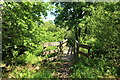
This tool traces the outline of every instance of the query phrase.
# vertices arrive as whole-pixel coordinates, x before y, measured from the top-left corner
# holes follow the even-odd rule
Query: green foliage
[[[58,2],[54,3],[55,11],[54,13],[56,17],[55,22],[49,21],[43,22],[42,17],[43,16],[47,16],[47,11],[50,11],[53,6],[50,6],[49,3],[39,2],[40,3],[32,2],[5,2],[4,4],[3,2],[2,15],[3,13],[2,18],[3,18],[2,23],[2,35],[0,31],[0,35],[2,36],[3,41],[2,45],[2,54],[3,60],[9,61],[6,63],[9,64],[13,62],[16,65],[35,64],[44,59],[42,58],[46,58],[57,55],[57,54],[48,55],[43,57],[40,56],[42,56],[43,48],[43,43],[50,42],[57,42],[63,40],[65,36],[65,38],[69,39],[69,46],[73,45],[75,43],[71,40],[78,40],[82,43],[87,44],[92,46],[92,48],[91,53],[94,54],[92,59],[90,58],[85,58],[81,56],[80,57],[80,58],[74,66],[73,68],[73,72],[71,75],[72,78],[95,78],[100,77],[100,78],[113,76],[112,77],[116,76],[120,76],[119,62],[120,62],[119,58],[120,52],[119,47],[120,49],[120,37],[119,39],[120,33],[119,25],[120,17],[120,12],[119,10],[120,2],[103,3],[81,2],[72,2],[68,3],[64,2]],[[48,69],[40,70],[37,71],[26,69],[19,70],[17,69],[12,72],[12,74],[8,76],[11,78],[52,78],[52,71]],[[80,37],[81,38],[77,39],[79,31],[77,30],[81,27]],[[56,49],[56,47],[48,47],[47,50],[51,50]],[[80,50],[84,51],[84,48]],[[70,31],[65,30],[65,28]],[[97,57],[99,56],[100,58]]]
[[[26,63],[30,63],[33,64],[38,62],[39,61],[37,57],[36,56],[29,53],[28,52],[26,59]]]
[[[16,62],[14,63],[18,64],[22,64],[21,65],[26,63],[26,59],[27,55],[20,55],[20,56],[16,58]]]
[[[34,64],[42,60],[42,57],[38,57],[35,55],[28,52],[24,52],[26,53],[17,57],[15,57],[16,62],[14,63],[18,65],[19,63],[19,65],[24,64],[28,64],[26,63],[33,64]]]
[[[22,79],[27,78],[52,78],[52,71],[48,70],[43,70],[37,71],[26,69],[22,69],[24,70],[14,70],[9,76],[9,78],[24,78]]]
[[[50,46],[46,48],[46,52],[47,51],[58,49],[58,47],[56,46]]]
[[[62,25],[62,27],[69,27],[69,29],[71,29],[75,27],[76,24],[77,26],[79,22],[80,24],[82,17],[83,19],[83,16],[87,14],[87,11],[86,11],[82,9],[85,7],[87,7],[91,4],[93,3],[81,2],[76,2],[78,3],[74,2],[67,3],[65,2],[60,2],[58,3],[52,3],[55,4],[57,6],[56,10],[54,14],[56,15],[55,23],[58,25]],[[82,12],[84,11],[84,13]]]
[[[14,55],[12,51],[18,51],[18,53],[19,55],[24,53],[25,51],[33,49],[33,47],[37,47],[35,40],[36,37],[34,36],[37,34],[32,33],[36,30],[34,30],[38,24],[38,23],[41,24],[43,23],[42,20],[41,14],[42,15],[46,16],[47,14],[46,10],[47,11],[48,10],[47,6],[48,8],[48,3],[38,2],[40,3],[32,2],[5,2],[3,5],[2,16],[2,20],[3,26],[2,24],[3,32],[2,36],[3,42],[3,59],[11,57],[13,57],[13,55]]]
[[[116,74],[117,72],[118,77],[120,77],[120,66],[118,66],[117,69]]]
[[[99,52],[103,53],[103,52],[105,53],[106,51],[106,54],[111,53],[118,53],[119,55],[119,43],[120,45],[119,40],[119,34],[120,36],[119,32],[120,32],[119,26],[120,26],[118,22],[119,21],[120,13],[118,9],[119,9],[120,3],[120,2],[114,2],[110,3],[94,3],[97,5],[91,5],[88,9],[86,8],[87,11],[91,11],[92,15],[91,16],[87,16],[86,19],[87,24],[85,25],[89,27],[91,33],[90,33],[93,37],[94,38],[96,39],[95,43],[93,43],[94,49],[95,47],[98,51]],[[114,7],[111,6],[115,5],[114,6]]]
[[[112,66],[114,63],[112,60],[108,60],[104,58],[91,58],[93,59],[89,58],[86,58],[82,56],[81,56],[79,60],[81,61],[79,61],[74,65],[73,69],[73,73],[71,75],[72,78],[96,78],[101,76],[102,78],[107,77],[113,76],[111,77],[115,78],[113,77],[118,75],[116,73],[116,68]]]
[[[33,76],[30,76],[34,73],[36,72],[34,70],[32,71],[25,69],[21,70],[14,70],[10,76],[8,77],[11,78],[33,78]]]
[[[45,71],[36,72],[34,76],[34,78],[52,78],[52,75],[50,70],[43,70]]]
[[[101,53],[105,53],[107,54],[112,52],[113,53],[119,53],[119,50],[118,50],[120,46],[118,45],[120,44],[119,37],[120,34],[118,33],[120,32],[119,25],[120,27],[119,22],[120,12],[119,10],[120,2],[103,3],[99,3],[77,2],[79,3],[73,2],[68,3],[64,2],[60,2],[58,3],[52,3],[57,7],[55,13],[56,16],[55,21],[56,25],[62,25],[64,27],[68,27],[68,29],[72,31],[74,28],[73,34],[75,34],[75,36],[79,36],[78,35],[78,30],[80,26],[81,30],[80,39],[79,39],[81,43],[85,43],[85,41],[90,41],[91,38],[97,40],[94,42],[89,42],[93,47],[93,48],[99,50],[97,51]],[[77,37],[76,38],[76,40],[78,40]],[[73,36],[72,38],[74,38]],[[96,50],[95,51],[96,54]],[[115,7],[112,7],[113,6]]]
[[[42,15],[45,16],[47,15],[47,10],[50,10],[48,3],[41,2],[37,3],[33,2],[24,2],[16,3],[14,2],[8,3],[7,2],[3,4],[3,11],[4,15],[2,15],[3,19],[3,54],[3,59],[5,59],[21,55],[21,54],[25,54],[25,51],[27,51],[35,55],[41,55],[43,48],[43,43],[48,42],[54,42],[59,41],[64,39],[64,35],[65,29],[61,28],[56,28],[52,21],[48,21],[43,24],[42,17]],[[7,15],[11,15],[12,16],[7,16]]]

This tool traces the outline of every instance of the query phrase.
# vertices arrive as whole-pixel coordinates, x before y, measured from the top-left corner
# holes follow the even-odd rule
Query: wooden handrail
[[[77,43],[78,47],[86,48],[87,49],[91,49],[92,47],[88,45],[80,44],[82,43]]]
[[[57,42],[53,42],[45,43],[43,45],[43,54],[50,54],[58,52],[62,52],[63,47],[67,44],[67,39],[62,41]],[[48,51],[46,51],[46,48],[50,46],[57,46],[58,48],[59,49]]]
[[[59,46],[61,42],[63,44],[67,42],[67,39],[62,41],[57,42],[53,42],[45,43],[43,45],[44,47],[53,46]]]
[[[43,53],[44,55],[48,54],[52,54],[58,52],[63,52],[63,48],[67,43],[67,39],[62,41],[57,42],[53,42],[45,43],[43,45]],[[79,53],[85,55],[86,57],[90,55],[89,52],[90,54],[90,50],[92,47],[91,46],[82,44],[77,41],[75,41],[74,51],[75,55],[77,53],[78,54]],[[47,46],[48,48],[50,46],[57,46],[58,48],[58,49],[47,51],[46,50]],[[88,54],[87,54],[83,52],[79,51],[79,47],[83,48],[88,49]]]
[[[80,54],[84,56],[89,57],[90,55],[91,54],[87,54],[81,51],[79,51]]]
[[[89,49],[93,48],[91,46],[82,44],[77,41],[76,42],[77,46],[80,47],[88,49]]]
[[[56,50],[44,51],[43,54],[50,54],[55,53],[61,51],[58,49],[54,49]]]
[[[91,54],[89,54],[90,52],[90,48],[91,50],[92,46],[82,44],[77,41],[75,41],[76,45],[78,48],[81,47],[87,49],[88,49],[88,54],[87,54],[83,52],[78,50],[77,53],[79,53],[87,57]]]
[[[50,42],[48,43],[44,43],[43,45],[44,47],[53,46],[57,46],[61,44],[58,42]]]

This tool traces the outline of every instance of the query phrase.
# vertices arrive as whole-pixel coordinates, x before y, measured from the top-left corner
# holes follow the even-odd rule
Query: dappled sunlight
[[[0,6],[2,15],[0,15],[0,19],[2,19],[2,29],[0,29],[0,52],[3,55],[0,55],[0,59],[3,59],[0,63],[0,67],[2,72],[0,79],[12,79],[10,78],[16,79],[20,78],[21,79],[33,78],[40,79],[53,79],[57,80],[62,79],[78,79],[82,78],[93,79],[93,78],[98,79],[120,79],[120,22],[119,24],[120,18],[120,2],[110,2],[112,3],[102,2],[101,3],[97,2],[47,2],[44,0],[45,2],[8,2],[2,3],[2,6]]]

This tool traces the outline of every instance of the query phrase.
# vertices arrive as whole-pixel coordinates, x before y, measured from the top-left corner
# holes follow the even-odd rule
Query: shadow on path
[[[72,67],[72,63],[74,56],[74,54],[72,50],[72,47],[67,47],[67,49],[63,51],[63,53],[58,56],[60,57],[58,57],[61,62],[62,63],[58,63],[55,65],[59,66],[59,69],[57,69],[56,74],[55,76],[59,78],[70,78],[70,74],[72,70],[71,69],[70,67]]]

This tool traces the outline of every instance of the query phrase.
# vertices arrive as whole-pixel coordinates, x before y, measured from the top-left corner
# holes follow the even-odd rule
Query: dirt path
[[[72,70],[69,68],[72,67],[72,61],[74,57],[74,55],[72,51],[72,48],[67,47],[67,48],[64,52],[63,50],[63,54],[60,54],[58,58],[59,58],[60,62],[61,63],[57,63],[55,64],[59,67],[56,71],[55,76],[59,78],[70,78],[70,74]]]

